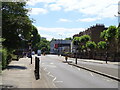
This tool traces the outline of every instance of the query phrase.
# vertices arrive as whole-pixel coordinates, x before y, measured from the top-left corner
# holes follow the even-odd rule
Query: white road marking
[[[56,76],[53,80],[53,83],[56,79]]]
[[[53,82],[53,86],[56,88],[57,88],[55,84]]]
[[[52,74],[48,76],[54,77]]]
[[[49,64],[53,64],[55,63],[51,63]]]
[[[91,76],[93,76],[93,75],[90,71]]]
[[[55,83],[62,83],[64,81],[55,81]]]
[[[45,71],[47,68],[44,68]]]
[[[79,70],[80,72],[80,68],[76,68]]]
[[[46,73],[49,75],[50,73],[51,72]]]

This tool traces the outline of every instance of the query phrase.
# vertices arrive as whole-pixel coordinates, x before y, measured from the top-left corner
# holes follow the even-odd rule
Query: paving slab
[[[12,61],[8,66],[8,68],[2,71],[2,75],[0,75],[0,78],[2,78],[2,83],[0,83],[0,85],[6,88],[8,87],[9,88],[52,88],[54,87],[52,83],[52,81],[50,81],[47,77],[47,76],[43,70],[41,68],[40,71],[40,79],[36,80],[35,78],[34,71],[35,63],[35,59],[33,59],[33,63],[31,65],[30,62],[31,61],[30,58],[20,58],[19,61]]]

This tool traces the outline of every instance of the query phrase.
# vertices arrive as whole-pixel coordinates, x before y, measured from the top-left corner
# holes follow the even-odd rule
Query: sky
[[[91,26],[98,24],[103,24],[107,27],[111,25],[113,25],[117,26],[118,24],[118,17],[115,17],[115,15],[118,15],[118,4],[119,0],[28,0],[26,8],[30,9],[29,10],[28,14],[30,17],[30,18],[34,20],[34,22],[33,24],[37,27],[38,31],[41,36],[42,37],[46,37],[47,40],[51,40],[52,38],[59,39],[63,39],[67,37],[72,37],[73,35],[85,30]]]

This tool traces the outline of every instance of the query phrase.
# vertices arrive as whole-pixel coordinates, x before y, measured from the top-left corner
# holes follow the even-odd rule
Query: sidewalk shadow
[[[8,69],[22,69],[23,70],[28,68],[24,66],[13,65],[11,65],[6,68]]]

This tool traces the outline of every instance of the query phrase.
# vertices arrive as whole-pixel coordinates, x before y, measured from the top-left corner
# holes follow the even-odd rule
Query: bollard
[[[38,57],[35,57],[35,72],[34,70],[35,74],[36,80],[40,78],[39,75],[39,61],[40,61]]]
[[[37,64],[37,57],[35,57],[35,72],[36,74]]]
[[[31,65],[32,63],[32,55],[30,55],[31,61]]]

